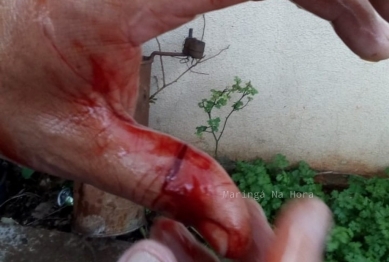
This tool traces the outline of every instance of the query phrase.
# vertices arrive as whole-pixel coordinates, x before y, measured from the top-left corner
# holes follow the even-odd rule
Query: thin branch
[[[245,105],[238,109],[241,110],[247,106],[250,101],[251,100],[248,100]]]
[[[215,142],[215,149],[214,154],[216,159],[218,156],[218,149],[220,136],[218,139],[216,135],[216,134],[211,125],[211,132],[214,138]],[[218,98],[216,96],[213,101],[213,104],[211,108],[207,113],[210,121],[211,120],[212,120],[211,112],[214,107],[216,106],[216,102]],[[224,89],[219,97],[224,94],[227,90],[228,89]]]
[[[224,122],[223,127],[220,133],[218,138],[217,139],[218,143],[219,142],[224,132],[226,125],[227,122],[229,118],[235,110],[234,108],[227,116]]]
[[[191,73],[202,75],[210,75],[208,73],[200,72],[192,70],[191,69]]]
[[[40,198],[40,196],[36,194],[27,192],[17,195],[14,196],[8,199],[0,205],[0,208],[12,200],[26,196],[32,197],[36,197]]]
[[[218,138],[218,142],[220,140],[224,132],[227,122],[229,118],[232,114],[232,113],[236,111],[236,110],[234,107],[230,113],[229,113],[224,122],[223,127]],[[233,104],[235,104],[241,101],[246,95],[244,93],[241,98],[236,102]]]
[[[190,66],[174,80],[168,83],[166,83],[161,87],[153,94],[151,95],[149,99],[151,100],[155,98],[158,93],[159,93],[167,87],[175,83],[180,79],[186,74],[199,64],[210,60],[217,57],[218,56],[223,52],[230,48],[227,46],[219,51],[218,53],[206,59],[202,58],[198,60],[192,65]]]
[[[192,70],[192,69],[201,63],[203,63],[212,59],[218,56],[229,48],[229,46],[228,46],[222,49],[216,54],[207,58],[203,57],[199,60],[195,60],[196,62],[190,66],[187,64],[188,68],[175,79],[172,81],[168,83],[166,83],[166,77],[164,65],[163,60],[161,55],[160,57],[160,61],[162,73],[162,86],[160,87],[158,82],[158,78],[156,78],[157,86],[157,91],[149,97],[150,101],[154,99],[155,99],[156,95],[158,94],[167,87],[175,83],[180,79],[186,74],[189,72],[196,73],[194,74],[209,75],[206,73],[199,72]],[[206,20],[205,15],[202,15],[203,21],[203,27],[201,39],[202,41],[204,38],[206,27]],[[158,45],[159,51],[161,51],[161,44],[158,38],[156,38],[156,41]],[[183,60],[180,60],[180,62],[188,63],[189,59],[189,57]]]
[[[157,76],[152,77],[154,78],[157,86],[157,91],[160,87],[159,86],[159,81]]]
[[[189,71],[192,73],[202,75],[210,75],[208,73],[200,72],[192,70]],[[188,61],[186,64],[188,68],[190,67],[188,63]]]
[[[205,59],[204,58],[200,59],[200,62],[198,63],[203,63],[214,58],[218,56],[225,51],[229,49],[230,46],[228,46],[222,49],[216,54]]]
[[[216,148],[215,153],[217,152],[218,144],[218,142],[215,132],[211,126],[211,132],[215,140],[216,144]],[[212,118],[211,113],[209,112],[207,112],[209,120],[213,119]]]
[[[203,21],[203,27],[201,41],[203,41],[205,33],[206,25],[206,21],[205,14],[202,15]]]
[[[62,210],[67,207],[66,205],[58,209],[43,217],[30,222],[26,224],[24,225],[27,226],[28,226],[42,220],[44,220],[56,213],[60,212]]]
[[[162,78],[163,86],[165,86],[166,82],[165,71],[164,67],[163,58],[162,56],[158,56],[160,57],[160,61],[162,74]],[[155,38],[158,45],[158,48],[161,53],[162,51],[161,44],[158,38]]]
[[[182,73],[174,80],[169,83],[166,84],[159,89],[153,94],[150,97],[150,99],[154,99],[156,95],[166,88],[167,87],[175,83],[180,79],[188,72],[193,68],[198,65],[198,64],[200,60],[197,61],[197,62],[188,68]]]

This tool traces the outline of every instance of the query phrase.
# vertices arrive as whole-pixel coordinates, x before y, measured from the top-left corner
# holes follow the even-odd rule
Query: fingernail
[[[161,262],[161,260],[160,260],[151,254],[147,252],[143,251],[139,251],[139,252],[134,253],[131,257],[130,256],[126,262]]]

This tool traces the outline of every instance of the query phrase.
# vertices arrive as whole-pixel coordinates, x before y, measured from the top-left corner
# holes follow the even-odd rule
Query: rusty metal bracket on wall
[[[185,41],[182,52],[181,53],[171,52],[166,52],[156,51],[152,52],[150,56],[146,57],[144,55],[143,60],[145,61],[149,61],[153,62],[155,56],[160,55],[158,56],[185,57],[190,57],[195,59],[199,59],[203,58],[205,49],[205,42],[199,40],[193,37],[193,29],[189,29],[189,35],[185,40]]]
[[[134,231],[144,225],[145,221],[145,216],[144,207],[138,205],[128,200],[109,194],[89,185],[76,182],[74,186],[74,210],[73,231],[92,237],[107,237],[121,235]],[[149,122],[149,104],[150,88],[151,70],[152,64],[156,55],[162,56],[187,57],[191,57],[195,59],[201,59],[204,55],[205,43],[193,37],[193,29],[189,29],[189,35],[185,40],[184,46],[181,53],[154,51],[149,57],[143,57],[140,72],[140,80],[138,94],[138,99],[134,118],[141,125],[148,126]]]

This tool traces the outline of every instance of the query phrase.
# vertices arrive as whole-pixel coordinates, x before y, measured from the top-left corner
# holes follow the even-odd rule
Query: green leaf
[[[218,118],[210,119],[206,122],[208,123],[210,127],[213,132],[218,132],[219,130],[220,121],[221,121],[220,117],[216,117]]]
[[[34,170],[27,168],[23,167],[21,170],[22,177],[25,179],[30,179],[35,172]]]
[[[223,98],[219,98],[215,104],[215,107],[219,109],[223,106],[225,106],[227,103],[227,97],[221,97]]]
[[[196,135],[200,137],[202,136],[203,132],[204,132],[209,128],[206,126],[199,126],[197,127],[196,128]]]
[[[238,101],[233,104],[233,109],[236,110],[240,110],[243,105],[243,102],[242,101]]]
[[[212,137],[215,141],[216,150],[215,155],[217,157],[217,150],[221,137],[223,134],[221,131],[218,137],[214,133],[219,132],[220,124],[220,119],[225,119],[225,122],[223,124],[223,128],[228,127],[227,123],[230,118],[229,118],[233,112],[243,110],[253,98],[252,96],[258,93],[251,83],[249,82],[242,86],[242,81],[239,77],[235,77],[232,86],[227,87],[222,90],[211,89],[210,92],[211,94],[209,98],[205,98],[200,101],[198,105],[207,115],[207,123],[210,130],[204,130],[204,126],[200,127],[196,127],[196,135],[201,137],[205,131],[209,133],[213,133]],[[220,109],[228,104],[231,108],[230,112],[224,112],[224,110],[214,110],[216,109]],[[226,113],[226,115],[222,116],[216,114],[219,113]],[[232,98],[236,98],[235,102],[231,102]]]
[[[281,155],[282,154],[278,154],[274,157],[273,157],[272,161],[267,165],[269,169],[274,170],[282,170],[288,167],[289,165],[289,163],[285,156]]]

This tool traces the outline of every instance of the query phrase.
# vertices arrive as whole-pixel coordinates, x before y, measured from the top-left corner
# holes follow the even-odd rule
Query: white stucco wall
[[[256,157],[268,158],[277,153],[285,154],[292,161],[305,160],[317,168],[360,173],[373,172],[389,165],[389,61],[374,63],[365,62],[352,53],[334,33],[330,24],[304,11],[287,1],[275,0],[276,1],[254,2],[207,14],[205,39],[206,45],[206,55],[210,56],[230,44],[230,49],[218,57],[196,68],[197,71],[205,72],[210,75],[189,74],[160,94],[156,105],[151,106],[151,127],[178,137],[208,151],[214,149],[211,137],[202,141],[194,135],[195,127],[206,121],[206,116],[197,106],[198,102],[209,94],[211,88],[222,89],[233,82],[234,75],[246,81],[251,80],[260,93],[246,109],[234,115],[221,143],[220,153],[239,159],[248,159]],[[200,37],[203,22],[200,16],[195,21],[161,37],[163,51],[179,51],[190,26],[194,28],[195,37]],[[186,68],[175,59],[165,58],[165,63],[167,78],[171,80]],[[144,55],[158,49],[154,40],[144,45]],[[153,68],[153,75],[161,75],[157,58]],[[155,91],[155,80],[151,85]]]

